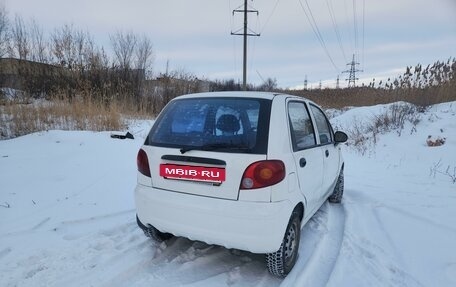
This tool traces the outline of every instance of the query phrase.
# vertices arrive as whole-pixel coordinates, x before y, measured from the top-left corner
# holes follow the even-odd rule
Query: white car
[[[137,156],[138,178],[135,194],[137,222],[147,236],[159,241],[166,240],[174,235],[231,248],[266,254],[268,268],[273,275],[284,276],[290,272],[297,259],[301,229],[326,200],[337,203],[341,202],[344,183],[343,170],[344,164],[339,143],[347,141],[347,135],[339,131],[335,133],[323,111],[314,103],[304,98],[282,94],[254,92],[218,92],[186,95],[175,98],[165,107],[158,117]]]

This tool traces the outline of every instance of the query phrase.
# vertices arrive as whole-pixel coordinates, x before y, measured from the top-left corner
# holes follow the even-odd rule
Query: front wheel
[[[301,223],[300,217],[297,212],[293,212],[289,222],[282,242],[280,247],[278,251],[271,253],[266,254],[267,265],[270,273],[274,275],[283,277],[287,275],[292,269],[296,262],[298,255],[300,237],[301,229],[300,231]]]

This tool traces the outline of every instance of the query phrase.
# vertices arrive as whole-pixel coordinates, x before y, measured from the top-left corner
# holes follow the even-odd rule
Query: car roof
[[[280,93],[267,92],[247,91],[225,91],[223,92],[212,92],[198,93],[183,95],[175,98],[174,100],[181,99],[199,98],[220,97],[246,98],[255,98],[272,100],[273,98],[278,97],[294,98],[309,101],[307,98],[301,97]]]

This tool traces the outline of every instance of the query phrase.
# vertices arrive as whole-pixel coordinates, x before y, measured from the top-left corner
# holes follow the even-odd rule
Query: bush
[[[382,113],[373,117],[371,120],[364,124],[356,120],[347,131],[348,137],[348,145],[352,147],[363,155],[372,150],[377,143],[377,138],[379,134],[384,134],[395,130],[399,136],[401,136],[406,123],[411,123],[413,127],[411,131],[416,130],[416,126],[419,122],[421,116],[416,106],[410,104],[401,102],[390,105],[389,108]]]

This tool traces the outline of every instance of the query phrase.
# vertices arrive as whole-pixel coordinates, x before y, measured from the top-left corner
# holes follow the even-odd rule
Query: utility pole
[[[254,33],[252,30],[249,34],[248,29],[248,21],[247,23],[248,18],[248,16],[247,18],[248,13],[256,13],[258,16],[259,12],[256,10],[249,10],[247,4],[247,0],[244,0],[244,9],[242,10],[237,9],[233,10],[232,14],[241,12],[244,13],[244,20],[243,33],[239,33],[240,29],[239,30],[235,32],[231,32],[231,35],[238,35],[243,36],[243,90],[246,91],[247,87],[247,36],[260,36],[260,34]]]
[[[356,72],[363,72],[362,70],[356,69],[356,65],[360,65],[359,64],[358,62],[355,62],[355,56],[353,53],[353,57],[351,62],[346,64],[349,65],[350,65],[350,70],[343,71],[343,73],[349,73],[349,78],[345,80],[348,81],[348,87],[355,87],[356,85],[355,81],[360,79],[356,78]]]
[[[307,75],[305,75],[304,86],[304,90],[307,90],[308,82]]]
[[[336,89],[339,89],[340,85],[339,87],[339,74],[337,77],[336,85]]]

